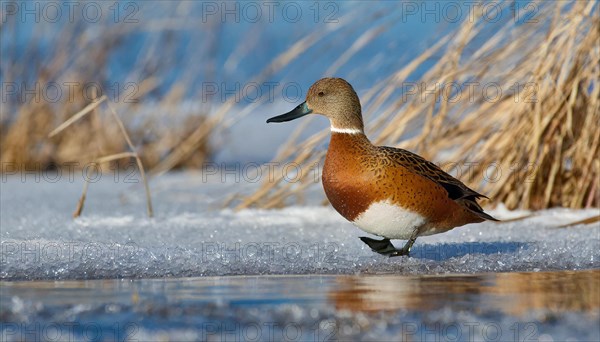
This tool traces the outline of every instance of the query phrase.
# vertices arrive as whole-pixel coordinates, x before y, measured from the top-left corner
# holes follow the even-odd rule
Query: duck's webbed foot
[[[387,238],[380,240],[373,239],[368,237],[360,237],[361,240],[371,248],[374,252],[391,257],[400,256],[408,256],[411,248],[415,241],[417,237],[411,237],[402,249],[396,249],[389,239]]]

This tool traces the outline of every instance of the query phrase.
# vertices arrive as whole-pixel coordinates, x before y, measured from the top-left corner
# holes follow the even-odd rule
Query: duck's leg
[[[405,256],[403,255],[409,256],[410,250],[412,246],[416,240],[417,236],[417,234],[413,233],[413,234],[402,248],[393,252],[389,255],[389,257],[400,256]]]
[[[379,240],[374,239],[366,237],[360,237],[360,239],[370,247],[374,252],[391,257],[409,255],[410,250],[412,246],[415,242],[418,235],[418,229],[415,230],[403,248],[399,249],[395,248],[391,242],[390,239],[386,238]]]
[[[388,238],[385,238],[381,240],[378,240],[367,237],[360,237],[361,240],[366,244],[375,252],[384,255],[389,255],[397,251],[397,250]]]

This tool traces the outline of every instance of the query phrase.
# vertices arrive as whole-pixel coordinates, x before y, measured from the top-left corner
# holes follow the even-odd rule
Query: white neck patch
[[[339,133],[352,134],[357,134],[364,133],[360,130],[355,128],[337,128],[333,126],[331,126],[331,132]]]

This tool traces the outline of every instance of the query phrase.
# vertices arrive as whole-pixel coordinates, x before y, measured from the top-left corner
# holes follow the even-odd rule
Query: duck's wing
[[[390,160],[412,172],[428,179],[443,187],[448,193],[449,198],[461,204],[476,214],[484,219],[498,221],[498,220],[483,212],[483,210],[475,200],[479,198],[489,198],[469,188],[459,180],[444,171],[433,163],[412,152],[403,149],[388,147],[381,147],[382,151],[388,156]]]

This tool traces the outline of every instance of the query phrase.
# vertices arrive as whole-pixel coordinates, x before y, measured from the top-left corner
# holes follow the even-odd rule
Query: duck
[[[373,145],[365,134],[360,99],[350,83],[341,78],[321,78],[309,88],[305,101],[289,112],[268,119],[266,123],[278,123],[290,121],[311,114],[319,114],[329,118],[331,134],[322,172],[322,183],[325,194],[331,205],[340,215],[365,232],[383,238],[379,239],[363,236],[359,238],[375,252],[387,256],[408,256],[413,245],[418,237],[442,233],[467,224],[498,220],[485,212],[477,201],[487,197],[471,189],[433,163],[405,149]],[[390,240],[407,240],[402,248],[396,248]]]

